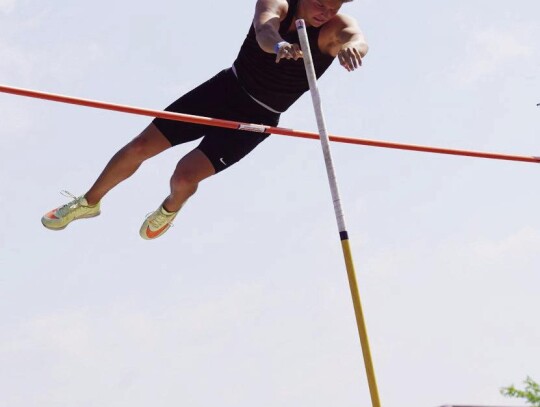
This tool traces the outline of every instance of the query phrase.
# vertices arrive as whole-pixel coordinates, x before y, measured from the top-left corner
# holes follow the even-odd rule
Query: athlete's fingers
[[[285,48],[283,47],[278,51],[276,59],[276,63],[280,62],[280,60],[284,59],[288,59],[288,52],[282,48]]]
[[[351,66],[349,65],[349,61],[347,60],[346,53],[345,54],[344,50],[341,50],[338,55],[340,63],[347,71],[351,71]]]
[[[284,42],[280,43],[276,45],[276,63],[279,63],[283,59],[292,59],[296,60],[300,58],[303,58],[303,54],[300,47],[297,43],[293,44],[290,44],[284,41]]]
[[[352,49],[348,49],[347,52],[347,54],[351,63],[353,64],[355,70],[356,69],[359,67],[356,57],[356,56],[353,50]]]
[[[353,47],[348,47],[343,49],[338,53],[338,57],[341,65],[345,67],[348,71],[352,71],[358,68],[362,65],[362,59],[361,55],[357,49]]]
[[[357,48],[355,48],[353,49],[357,60],[358,66],[362,66],[362,56]]]
[[[349,50],[349,55],[353,64],[356,70],[357,69],[362,65],[362,58],[359,52],[356,48],[353,48]]]
[[[338,59],[340,63],[347,71],[351,71],[351,69],[348,63],[348,62],[345,57],[343,52],[339,52],[341,53],[338,53]]]
[[[343,53],[348,66],[349,66],[350,70],[354,70],[355,68],[353,61],[351,57],[351,54],[349,49],[345,49]]]
[[[299,44],[294,43],[293,45],[292,43],[292,49],[293,53],[292,54],[294,59],[297,60],[300,58],[303,58],[303,53],[301,49]]]
[[[277,63],[282,59],[289,59],[293,58],[292,51],[292,45],[290,44],[283,44],[279,49],[277,53],[276,62]]]
[[[348,60],[350,67],[351,65],[353,70],[358,68],[359,66],[355,55],[353,49],[349,48],[347,49],[346,50],[346,56]]]
[[[276,50],[276,63],[279,63],[281,59],[286,58],[286,47],[291,45],[285,41],[276,44],[275,52]]]
[[[276,56],[276,63],[279,63],[280,61],[283,57],[283,52],[281,48],[280,48],[277,53]]]
[[[284,47],[286,52],[286,58],[288,59],[292,59],[297,60],[299,56],[300,50],[298,44],[291,44],[286,47]]]

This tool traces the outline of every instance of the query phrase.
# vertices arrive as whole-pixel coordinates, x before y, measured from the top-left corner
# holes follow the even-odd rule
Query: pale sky
[[[319,142],[273,135],[240,163],[204,183],[176,220],[174,228],[155,241],[142,241],[137,232],[146,214],[156,209],[168,192],[168,180],[178,159],[197,144],[177,147],[144,164],[137,174],[104,199],[100,218],[76,222],[60,233],[47,230],[39,223],[42,214],[66,201],[58,192],[84,193],[112,155],[148,124],[146,118],[0,94],[0,208],[5,217],[0,234],[0,407],[140,407],[155,406],[286,407],[371,406],[341,249]],[[520,383],[528,375],[540,381],[540,220],[539,165],[496,161],[331,144],[355,261],[382,403],[386,407],[435,407],[447,404],[520,405],[499,395],[499,387]],[[319,84],[330,134],[540,157],[540,25],[538,0],[445,2],[356,0],[341,9],[358,19],[371,47],[362,69],[349,74],[335,62]],[[232,63],[249,28],[255,1],[143,2],[0,0],[0,84],[159,109]],[[282,127],[317,130],[308,94],[282,116]]]

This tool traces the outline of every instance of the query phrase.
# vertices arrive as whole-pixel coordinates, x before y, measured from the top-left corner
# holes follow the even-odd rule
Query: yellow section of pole
[[[370,348],[365,320],[362,307],[358,285],[349,242],[348,238],[341,241],[343,253],[345,260],[348,278],[356,319],[361,345],[368,382],[372,403],[373,407],[381,407],[377,383]]]

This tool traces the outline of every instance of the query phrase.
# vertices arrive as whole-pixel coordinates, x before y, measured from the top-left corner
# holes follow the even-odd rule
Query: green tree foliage
[[[524,382],[526,388],[523,390],[516,389],[513,385],[506,387],[500,389],[501,394],[507,397],[512,397],[524,399],[532,406],[536,407],[540,407],[540,385],[534,381],[528,376]]]

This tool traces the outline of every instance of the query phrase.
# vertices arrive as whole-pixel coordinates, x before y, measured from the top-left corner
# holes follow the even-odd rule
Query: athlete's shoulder
[[[334,56],[336,56],[342,44],[350,37],[361,33],[360,29],[356,21],[353,17],[343,14],[337,14],[321,27],[319,42],[320,49],[325,53]]]
[[[360,30],[356,21],[353,17],[343,14],[337,14],[333,17],[321,27],[321,35],[323,39],[323,42],[333,42],[337,40],[344,32],[351,33],[360,33]]]
[[[357,28],[358,26],[356,19],[348,15],[342,14],[337,14],[332,18],[328,22],[323,25],[325,29],[338,31],[349,28]]]
[[[284,20],[289,10],[289,2],[286,0],[257,0],[256,7],[256,17],[262,14],[267,16],[272,15],[279,16],[280,21]]]

